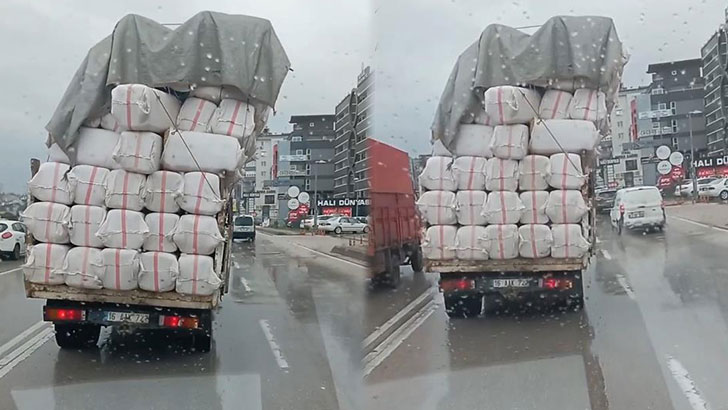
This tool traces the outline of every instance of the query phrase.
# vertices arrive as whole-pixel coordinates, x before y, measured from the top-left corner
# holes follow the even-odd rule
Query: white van
[[[666,221],[663,200],[660,192],[657,187],[651,186],[644,186],[642,187],[636,187],[620,189],[617,193],[610,214],[611,223],[618,231],[621,234],[623,228],[632,229],[647,229],[656,228],[662,230]]]

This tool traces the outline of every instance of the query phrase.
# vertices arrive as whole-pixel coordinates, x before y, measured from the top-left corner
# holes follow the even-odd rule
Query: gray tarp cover
[[[589,16],[578,17],[558,16],[550,19],[532,35],[527,34],[510,27],[496,24],[486,27],[479,39],[460,55],[452,71],[440,100],[432,127],[433,140],[441,139],[446,147],[450,147],[462,119],[481,109],[485,89],[495,86],[520,84],[564,89],[583,88],[600,89],[606,93],[608,110],[614,105],[619,88],[623,67],[627,59],[624,54],[612,18]]]
[[[204,11],[197,14],[174,30],[142,16],[128,14],[118,22],[111,35],[92,47],[76,72],[46,128],[49,133],[50,143],[55,142],[65,151],[76,139],[79,128],[85,120],[98,117],[109,111],[111,102],[111,90],[116,84],[139,83],[155,87],[169,86],[178,89],[189,89],[190,85],[203,86],[231,85],[236,87],[249,96],[256,109],[256,132],[262,129],[269,107],[273,108],[290,65],[288,58],[269,21],[261,18]]]

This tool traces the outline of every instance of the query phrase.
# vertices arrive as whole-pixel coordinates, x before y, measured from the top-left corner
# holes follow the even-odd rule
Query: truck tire
[[[398,287],[401,281],[400,262],[398,255],[392,254],[390,256],[389,265],[387,271],[382,278],[382,284],[390,288],[395,289]]]
[[[455,294],[445,294],[444,299],[445,307],[447,315],[451,318],[465,318],[476,317],[481,313],[482,303],[482,295],[473,295],[463,296]]]
[[[100,325],[88,324],[70,324],[54,323],[55,333],[56,344],[62,349],[86,349],[95,347],[98,341],[100,333]]]
[[[419,273],[423,271],[424,264],[422,251],[419,245],[415,249],[415,250],[411,256],[410,255],[410,260],[411,266],[414,272],[418,272]]]
[[[193,348],[196,352],[205,353],[209,352],[211,350],[213,329],[212,328],[212,320],[211,315],[203,315],[201,318],[202,329],[193,333]]]

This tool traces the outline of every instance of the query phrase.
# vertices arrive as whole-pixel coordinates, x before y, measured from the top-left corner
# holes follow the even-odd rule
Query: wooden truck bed
[[[586,268],[588,261],[588,256],[583,258],[551,258],[533,259],[521,258],[502,260],[467,261],[461,260],[425,260],[425,267],[426,271],[430,271],[444,273],[465,273],[488,272],[534,272],[557,271],[574,271]]]

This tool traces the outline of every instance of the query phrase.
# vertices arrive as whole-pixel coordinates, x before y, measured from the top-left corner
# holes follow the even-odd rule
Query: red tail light
[[[475,281],[470,279],[448,279],[440,281],[440,289],[445,292],[454,291],[460,291],[471,290],[475,288]]]
[[[85,311],[80,309],[49,308],[45,308],[44,313],[44,320],[49,321],[80,321],[85,319]]]
[[[3,239],[10,239],[12,237],[12,233],[10,232],[7,232],[3,233],[0,237]]]
[[[546,289],[571,289],[573,286],[573,282],[568,279],[546,278],[542,282],[542,287]]]
[[[199,319],[191,317],[172,316],[168,316],[164,315],[161,321],[164,327],[176,328],[180,328],[195,329],[199,327]]]

